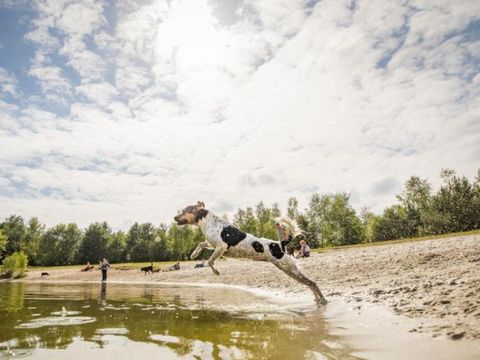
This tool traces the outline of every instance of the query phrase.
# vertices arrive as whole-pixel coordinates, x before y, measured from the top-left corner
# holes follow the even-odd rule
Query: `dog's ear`
[[[201,201],[198,201],[197,204],[197,206],[204,208],[205,208],[205,203]]]

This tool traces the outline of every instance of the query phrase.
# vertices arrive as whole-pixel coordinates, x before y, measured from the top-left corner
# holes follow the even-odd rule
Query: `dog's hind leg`
[[[215,275],[220,275],[219,271],[214,267],[214,261],[220,257],[225,253],[226,249],[222,247],[216,247],[213,253],[208,260],[208,264],[211,268]]]
[[[271,261],[272,263],[290,277],[305,285],[309,287],[314,294],[316,302],[321,305],[328,304],[325,298],[318,287],[316,283],[305,276],[298,268],[293,258],[286,261]],[[288,254],[284,256],[289,256]]]

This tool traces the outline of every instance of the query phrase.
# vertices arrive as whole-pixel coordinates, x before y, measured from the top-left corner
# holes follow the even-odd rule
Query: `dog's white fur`
[[[223,230],[232,225],[223,219],[215,215],[211,212],[207,210],[207,214],[197,221],[196,225],[204,232],[206,238],[205,242],[200,243],[191,255],[192,259],[198,257],[203,250],[207,248],[214,250],[208,261],[209,266],[216,275],[220,275],[214,264],[215,260],[225,254],[232,257],[246,258],[256,260],[266,260],[270,262],[289,276],[306,285],[311,289],[318,304],[326,304],[326,301],[316,283],[309,279],[299,270],[294,257],[287,254],[281,248],[281,242],[257,237],[251,234],[246,233],[244,238],[236,244],[229,246],[221,236]],[[291,219],[283,218],[281,223],[288,227],[291,235],[297,235],[302,233]],[[261,246],[263,252],[256,250]],[[204,204],[199,202],[198,204]]]
[[[296,221],[288,217],[277,217],[275,221],[277,232],[277,239],[281,242],[283,247],[293,239],[297,238],[302,239],[305,237],[303,231],[299,227]]]

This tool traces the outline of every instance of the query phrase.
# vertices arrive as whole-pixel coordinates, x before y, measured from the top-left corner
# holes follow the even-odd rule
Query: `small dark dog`
[[[153,266],[151,265],[149,266],[143,267],[142,266],[141,271],[144,271],[145,272],[144,276],[145,275],[148,273],[153,273]]]
[[[48,272],[42,272],[41,275],[41,277],[48,276],[50,276]]]

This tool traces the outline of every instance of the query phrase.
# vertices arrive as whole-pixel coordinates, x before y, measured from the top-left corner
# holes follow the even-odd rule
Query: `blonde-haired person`
[[[309,257],[311,252],[311,250],[306,240],[300,240],[300,242],[299,242],[301,246],[299,253],[297,254],[296,258]]]
[[[277,233],[277,237],[281,244],[281,248],[283,252],[287,252],[287,246],[293,239],[300,240],[305,238],[303,231],[299,227],[295,220],[288,217],[280,217],[275,220],[275,225]]]

